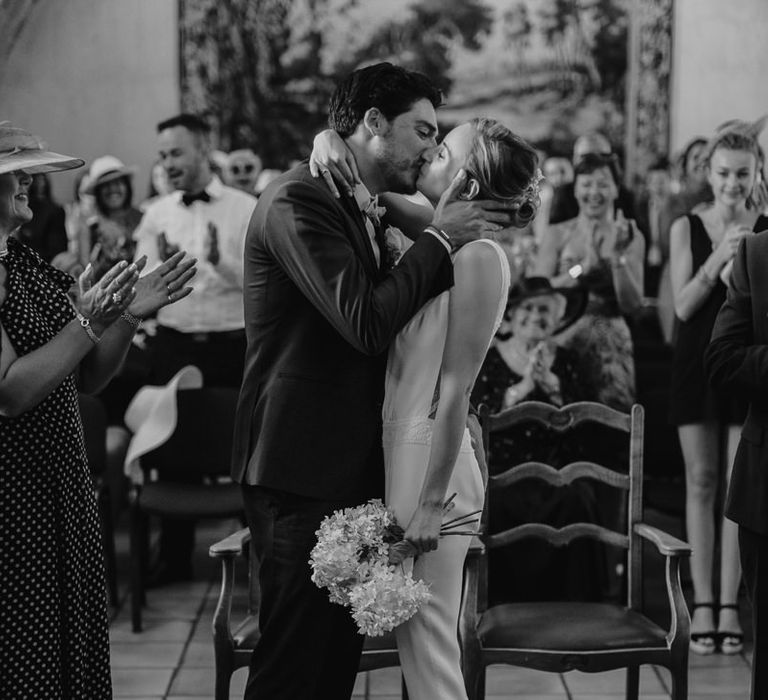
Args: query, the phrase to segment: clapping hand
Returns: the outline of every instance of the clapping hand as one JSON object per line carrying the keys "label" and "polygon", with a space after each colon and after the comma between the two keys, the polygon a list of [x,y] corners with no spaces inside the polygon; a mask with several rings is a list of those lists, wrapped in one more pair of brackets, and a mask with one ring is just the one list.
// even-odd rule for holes
{"label": "clapping hand", "polygon": [[[132,314],[142,319],[152,315],[161,308],[182,299],[191,293],[193,288],[188,285],[196,273],[196,259],[187,257],[185,251],[179,251],[151,272],[138,279],[135,286],[136,296],[128,310]],[[146,256],[142,256],[135,264],[140,272],[146,264]]]}
{"label": "clapping hand", "polygon": [[142,266],[121,261],[108,270],[102,278],[94,283],[94,268],[90,263],[79,277],[77,285],[73,290],[73,303],[78,312],[88,319],[96,334],[99,335],[118,318],[134,301],[137,294],[136,287]]}
{"label": "clapping hand", "polygon": [[614,223],[614,238],[613,253],[615,257],[622,255],[626,252],[632,242],[634,235],[634,231],[632,222],[626,218],[622,211],[619,208],[616,212]]}

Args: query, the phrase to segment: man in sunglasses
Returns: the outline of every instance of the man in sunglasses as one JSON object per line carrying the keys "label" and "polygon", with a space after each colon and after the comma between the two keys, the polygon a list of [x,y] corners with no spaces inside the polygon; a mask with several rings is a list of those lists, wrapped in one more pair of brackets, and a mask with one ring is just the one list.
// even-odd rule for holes
{"label": "man in sunglasses", "polygon": [[258,177],[262,170],[262,161],[251,149],[240,149],[230,152],[227,157],[223,174],[226,184],[252,195],[256,193],[256,185]]}

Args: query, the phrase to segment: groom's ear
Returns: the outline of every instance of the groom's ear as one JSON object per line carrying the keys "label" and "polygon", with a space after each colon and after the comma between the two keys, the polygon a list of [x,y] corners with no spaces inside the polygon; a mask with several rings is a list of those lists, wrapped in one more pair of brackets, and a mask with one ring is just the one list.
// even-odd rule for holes
{"label": "groom's ear", "polygon": [[479,184],[477,180],[471,177],[466,184],[463,190],[459,195],[458,198],[462,200],[472,200],[478,195],[479,191]]}
{"label": "groom's ear", "polygon": [[363,124],[365,128],[371,136],[379,136],[385,132],[388,124],[386,117],[383,114],[378,108],[372,107],[365,112],[363,119]]}

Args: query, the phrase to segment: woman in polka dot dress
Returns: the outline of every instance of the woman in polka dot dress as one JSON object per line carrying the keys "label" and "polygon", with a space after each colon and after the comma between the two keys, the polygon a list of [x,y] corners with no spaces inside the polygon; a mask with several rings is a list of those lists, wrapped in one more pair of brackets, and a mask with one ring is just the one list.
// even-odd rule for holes
{"label": "woman in polka dot dress", "polygon": [[36,253],[10,236],[15,229],[32,218],[27,195],[32,174],[79,167],[83,161],[44,150],[41,140],[6,123],[0,125],[0,694],[3,700],[97,700],[111,697],[106,596],[98,518],[85,453],[77,390],[95,391],[107,382],[123,360],[140,319],[191,292],[186,285],[195,273],[194,262],[180,253],[139,280],[145,262],[119,263],[94,285],[87,269],[73,290],[73,279],[45,263]]}

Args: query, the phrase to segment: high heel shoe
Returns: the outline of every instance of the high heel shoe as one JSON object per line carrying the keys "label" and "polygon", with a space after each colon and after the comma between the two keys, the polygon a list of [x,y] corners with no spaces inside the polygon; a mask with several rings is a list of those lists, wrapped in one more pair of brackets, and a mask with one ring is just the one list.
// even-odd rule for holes
{"label": "high heel shoe", "polygon": [[[710,655],[716,652],[718,639],[717,633],[714,629],[710,631],[691,633],[689,646],[691,651],[700,655]],[[692,612],[699,608],[708,608],[714,611],[716,607],[714,603],[710,602],[706,603],[693,603]]]}
{"label": "high heel shoe", "polygon": [[[716,636],[717,640],[717,644],[722,654],[731,655],[739,654],[743,650],[744,636],[743,632],[722,631],[718,631]],[[720,610],[727,609],[739,610],[739,604],[720,604]]]}

